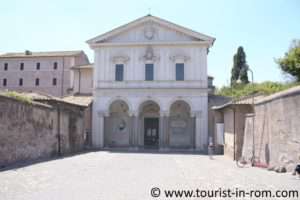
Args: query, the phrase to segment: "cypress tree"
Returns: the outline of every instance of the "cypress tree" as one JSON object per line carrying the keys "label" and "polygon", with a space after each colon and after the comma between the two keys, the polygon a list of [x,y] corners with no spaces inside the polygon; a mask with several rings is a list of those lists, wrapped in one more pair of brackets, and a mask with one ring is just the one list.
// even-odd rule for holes
{"label": "cypress tree", "polygon": [[231,73],[231,85],[233,85],[238,81],[236,80],[240,79],[242,83],[246,84],[249,83],[247,72],[248,64],[247,66],[246,59],[246,55],[244,51],[242,46],[240,46],[239,48],[238,46],[237,53],[234,55],[233,60],[233,65]]}

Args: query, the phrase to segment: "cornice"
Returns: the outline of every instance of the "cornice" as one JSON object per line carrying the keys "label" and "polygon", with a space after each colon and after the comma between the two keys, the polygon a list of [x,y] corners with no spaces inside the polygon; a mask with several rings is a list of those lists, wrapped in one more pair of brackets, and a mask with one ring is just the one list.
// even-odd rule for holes
{"label": "cornice", "polygon": [[199,46],[208,47],[210,46],[209,42],[205,41],[151,41],[147,42],[128,42],[110,43],[98,43],[90,44],[90,48],[95,49],[101,47],[116,47],[116,46],[120,47],[139,46],[150,46],[148,45],[157,46],[174,46],[172,45],[185,46],[194,45]]}

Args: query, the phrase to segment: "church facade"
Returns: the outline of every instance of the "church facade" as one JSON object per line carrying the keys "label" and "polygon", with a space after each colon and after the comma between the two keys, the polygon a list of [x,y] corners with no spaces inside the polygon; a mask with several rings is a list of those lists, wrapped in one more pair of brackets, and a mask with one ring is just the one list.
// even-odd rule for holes
{"label": "church facade", "polygon": [[94,51],[95,58],[94,69],[93,114],[92,143],[95,148],[115,148],[124,147],[170,149],[193,149],[205,152],[208,144],[208,106],[207,61],[208,50],[213,44],[215,38],[199,33],[154,16],[148,15],[87,41],[90,46]]}

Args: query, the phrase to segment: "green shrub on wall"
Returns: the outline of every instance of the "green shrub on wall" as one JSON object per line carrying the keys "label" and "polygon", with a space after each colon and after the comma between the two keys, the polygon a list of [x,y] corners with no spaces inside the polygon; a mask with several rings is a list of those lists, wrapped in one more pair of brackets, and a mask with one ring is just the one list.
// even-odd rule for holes
{"label": "green shrub on wall", "polygon": [[13,91],[8,91],[10,92],[5,92],[4,95],[10,97],[11,97],[18,100],[22,102],[31,104],[32,103],[32,99],[21,94]]}
{"label": "green shrub on wall", "polygon": [[281,91],[295,86],[300,85],[300,83],[286,83],[272,82],[268,81],[266,82],[250,84],[236,84],[231,87],[227,86],[224,86],[220,88],[217,88],[216,92],[218,96],[219,95],[231,97],[237,97],[248,96],[255,93],[258,93],[266,95],[272,94]]}

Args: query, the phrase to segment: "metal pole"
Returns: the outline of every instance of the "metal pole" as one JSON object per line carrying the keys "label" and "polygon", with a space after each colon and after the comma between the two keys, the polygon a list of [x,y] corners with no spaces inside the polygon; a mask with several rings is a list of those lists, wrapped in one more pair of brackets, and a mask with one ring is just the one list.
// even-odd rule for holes
{"label": "metal pole", "polygon": [[253,72],[249,67],[248,70],[249,70],[251,74],[252,84],[253,89],[252,100],[253,115],[252,120],[252,141],[253,145],[252,150],[252,161],[251,165],[254,166],[255,164],[255,134],[254,136],[255,130],[254,131],[255,125],[255,115],[254,100],[254,79]]}

